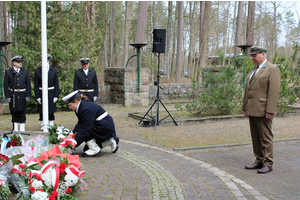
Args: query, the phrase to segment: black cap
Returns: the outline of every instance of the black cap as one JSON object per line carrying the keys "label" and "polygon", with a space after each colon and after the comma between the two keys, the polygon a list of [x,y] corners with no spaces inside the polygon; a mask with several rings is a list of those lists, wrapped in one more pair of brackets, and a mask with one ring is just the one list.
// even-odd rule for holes
{"label": "black cap", "polygon": [[22,61],[22,56],[19,55],[14,57],[10,60],[13,62],[22,62],[23,60]]}
{"label": "black cap", "polygon": [[80,60],[82,64],[84,64],[89,63],[90,59],[88,58],[81,58]]}
{"label": "black cap", "polygon": [[71,93],[62,98],[62,100],[66,102],[67,103],[72,102],[79,94],[77,89],[76,91],[74,91]]}
{"label": "black cap", "polygon": [[52,57],[50,54],[47,54],[47,60],[49,61]]}

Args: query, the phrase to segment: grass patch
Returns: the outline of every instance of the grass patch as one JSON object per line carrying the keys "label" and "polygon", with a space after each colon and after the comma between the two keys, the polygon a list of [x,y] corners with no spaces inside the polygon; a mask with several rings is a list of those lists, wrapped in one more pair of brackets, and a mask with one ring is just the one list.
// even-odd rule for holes
{"label": "grass patch", "polygon": [[[149,107],[130,108],[126,107],[114,107],[103,105],[106,111],[113,117],[117,131],[117,133],[121,139],[136,141],[140,141],[138,138],[156,143],[172,149],[175,148],[215,145],[251,142],[250,131],[248,119],[244,119],[228,121],[206,123],[190,125],[184,125],[178,126],[174,125],[170,126],[157,126],[156,130],[152,127],[145,128],[139,125],[138,126],[139,120],[128,117],[128,113],[133,112],[140,112],[142,116],[148,111]],[[300,117],[296,116],[281,118],[275,117],[273,124],[273,130],[275,139],[283,139],[300,137],[300,132],[295,129],[299,123]],[[66,127],[72,130],[77,122],[77,117],[73,111],[55,112],[55,123]],[[36,131],[40,130],[40,124],[38,120],[38,114],[27,114],[26,131]],[[175,111],[174,104],[170,105],[165,105],[175,120],[185,118],[194,117],[196,116],[190,116],[187,111],[181,112]],[[0,115],[0,130],[5,131],[10,131],[12,128],[11,115]],[[160,118],[164,116],[161,114]],[[285,119],[284,122],[281,120]]]}

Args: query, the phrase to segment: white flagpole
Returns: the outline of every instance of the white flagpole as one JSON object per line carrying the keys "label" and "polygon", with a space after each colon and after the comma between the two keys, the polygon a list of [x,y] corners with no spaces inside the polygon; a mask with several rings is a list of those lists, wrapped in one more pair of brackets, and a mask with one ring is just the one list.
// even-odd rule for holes
{"label": "white flagpole", "polygon": [[46,11],[46,1],[41,1],[41,29],[42,49],[42,105],[43,123],[44,125],[43,130],[44,132],[48,132],[48,127],[47,125],[49,124],[48,113],[48,78],[47,59],[47,30]]}

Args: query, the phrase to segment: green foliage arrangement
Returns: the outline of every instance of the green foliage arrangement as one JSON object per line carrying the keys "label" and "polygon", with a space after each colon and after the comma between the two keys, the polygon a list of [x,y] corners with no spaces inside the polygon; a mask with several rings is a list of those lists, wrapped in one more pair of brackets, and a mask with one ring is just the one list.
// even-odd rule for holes
{"label": "green foliage arrangement", "polygon": [[286,112],[291,110],[292,108],[289,106],[292,104],[298,99],[300,94],[298,90],[299,90],[300,64],[300,59],[299,55],[300,47],[298,43],[294,43],[293,47],[294,51],[294,53],[290,59],[286,59],[285,57],[278,57],[278,56],[277,52],[273,60],[274,63],[278,63],[277,66],[279,67],[281,74],[281,91],[278,106],[282,111]]}
{"label": "green foliage arrangement", "polygon": [[[203,84],[201,85],[193,79],[192,92],[187,94],[189,101],[186,106],[186,108],[191,114],[206,116],[204,115],[224,114],[228,114],[242,102],[243,91],[245,75],[249,72],[250,68],[254,65],[251,59],[245,56],[238,56],[231,63],[233,67],[230,66],[219,68],[214,67],[206,72],[203,72]],[[286,112],[292,109],[290,106],[299,98],[300,94],[299,88],[300,70],[300,55],[299,57],[300,47],[298,43],[293,44],[294,53],[288,60],[284,57],[279,57],[276,52],[273,62],[279,67],[281,74],[281,90],[278,105],[280,111]],[[174,105],[178,110],[183,108],[179,105]],[[200,89],[205,92],[200,93]],[[218,71],[218,73],[214,73],[214,71]]]}
{"label": "green foliage arrangement", "polygon": [[[188,93],[189,102],[187,103],[186,108],[190,113],[197,115],[205,116],[207,115],[228,114],[232,112],[235,107],[240,104],[242,95],[242,89],[240,85],[236,80],[236,70],[232,67],[223,67],[220,69],[216,69],[216,66],[206,72],[203,72],[203,78],[204,80],[202,85],[204,92],[199,94],[200,85],[197,81],[193,81],[193,85],[192,92]],[[213,71],[219,71],[218,73],[214,73]]]}
{"label": "green foliage arrangement", "polygon": [[3,200],[9,200],[9,196],[11,193],[10,189],[2,185],[0,185],[0,199]]}
{"label": "green foliage arrangement", "polygon": [[49,126],[49,130],[48,128],[49,134],[49,144],[58,144],[59,142],[59,140],[57,138],[57,128],[58,128],[57,124],[52,125],[54,126]]}

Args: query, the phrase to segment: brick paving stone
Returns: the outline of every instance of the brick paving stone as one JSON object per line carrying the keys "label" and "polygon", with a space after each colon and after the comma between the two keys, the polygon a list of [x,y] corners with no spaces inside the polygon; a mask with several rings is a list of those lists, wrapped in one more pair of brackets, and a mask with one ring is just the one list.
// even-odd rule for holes
{"label": "brick paving stone", "polygon": [[[256,170],[248,170],[244,169],[244,165],[252,163],[254,159],[251,145],[246,145],[235,147],[222,147],[210,149],[199,149],[176,152],[147,141],[129,141],[120,139],[120,150],[115,154],[107,153],[104,148],[102,157],[96,158],[80,158],[87,177],[85,180],[87,184],[87,189],[76,194],[76,197],[80,199],[113,199],[132,200],[136,199],[145,200],[184,199],[188,200],[199,199],[206,199],[204,200],[217,199],[223,200],[235,199],[239,200],[250,199],[262,200],[269,199],[300,199],[299,184],[300,175],[299,170],[300,160],[298,153],[300,150],[299,140],[275,143],[274,148],[274,171],[267,174],[257,174]],[[78,148],[76,153],[81,155],[82,149]]]}
{"label": "brick paving stone", "polygon": [[202,161],[209,163],[214,163],[214,166],[225,171],[241,180],[245,182],[244,188],[252,195],[250,196],[244,193],[244,197],[249,199],[255,195],[257,199],[300,199],[300,194],[299,190],[300,184],[299,180],[300,176],[299,170],[300,158],[296,152],[300,152],[299,140],[283,142],[275,142],[274,147],[274,163],[272,172],[265,174],[259,174],[254,170],[245,170],[244,165],[253,163],[254,159],[252,149],[252,145],[246,145],[238,147],[234,147],[210,149],[205,149],[181,152],[181,153]]}
{"label": "brick paving stone", "polygon": [[[174,176],[181,184],[180,188],[183,192],[184,195],[178,196],[183,199],[188,199],[187,196],[192,194],[193,198],[197,197],[197,199],[207,198],[208,199],[211,197],[221,199],[222,196],[227,199],[234,199],[234,198],[229,190],[220,179],[206,169],[191,161],[194,160],[193,158],[184,156],[181,154],[175,153],[165,149],[161,149],[156,147],[150,148],[146,150],[141,151],[141,148],[147,148],[147,145],[142,145],[138,148],[139,147],[129,148],[133,145],[126,143],[122,145],[124,150],[125,151],[129,150],[136,155],[140,155],[144,158],[150,159],[154,162],[158,163],[156,166],[161,169],[166,169],[171,172]],[[164,199],[167,195],[164,193],[157,194],[160,192],[155,188],[152,190],[154,195],[153,199]],[[167,194],[168,199],[174,199],[170,197],[170,190]],[[212,167],[212,171],[217,171],[218,169]],[[168,151],[170,155],[165,155]],[[183,157],[187,158],[182,160]],[[164,179],[169,180],[165,177]]]}

